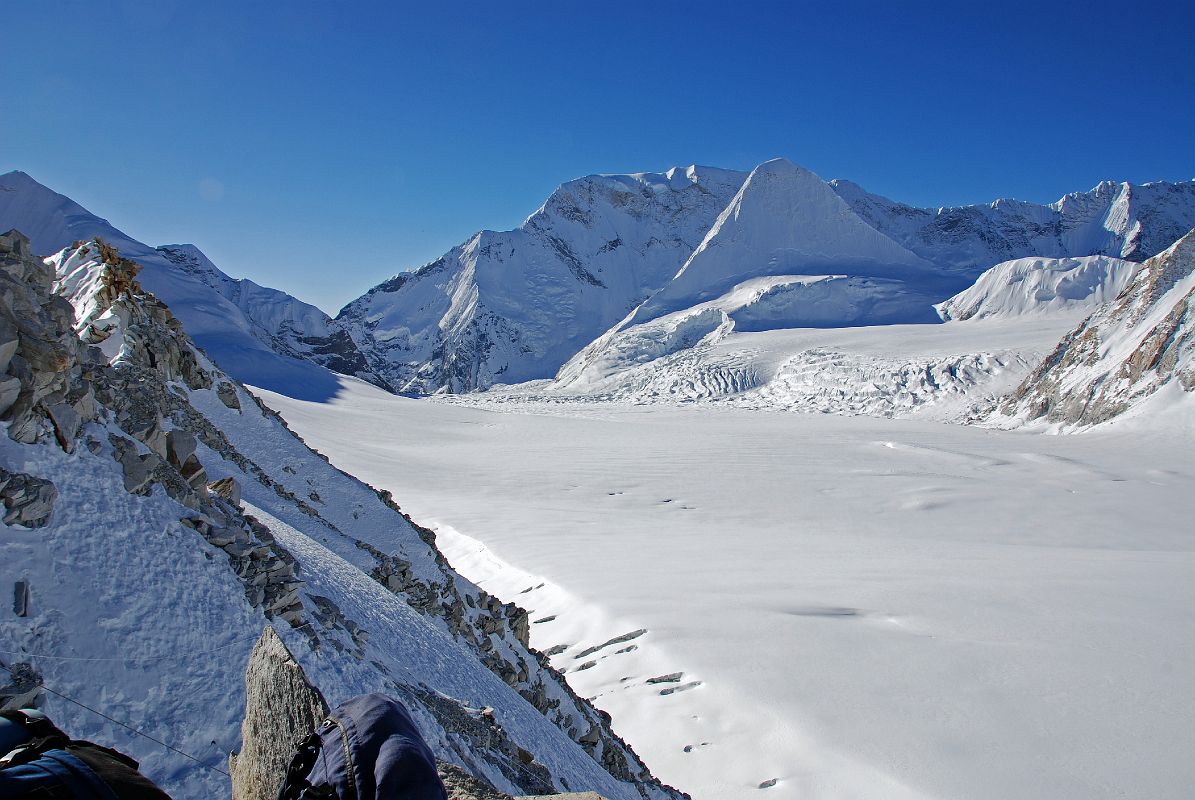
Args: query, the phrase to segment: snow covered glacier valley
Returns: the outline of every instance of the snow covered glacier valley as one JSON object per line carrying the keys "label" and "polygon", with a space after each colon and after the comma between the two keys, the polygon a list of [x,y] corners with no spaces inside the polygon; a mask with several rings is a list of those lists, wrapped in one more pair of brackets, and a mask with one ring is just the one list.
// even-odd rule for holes
{"label": "snow covered glacier valley", "polygon": [[[319,404],[265,394],[298,433],[342,468],[396,494],[409,514],[434,528],[453,565],[491,591],[531,610],[533,645],[549,653],[580,693],[612,713],[619,730],[662,778],[702,800],[725,798],[1180,798],[1195,784],[1189,710],[1195,702],[1195,581],[1188,490],[1193,483],[1190,417],[1130,418],[1072,437],[944,424],[923,412],[893,418],[790,413],[711,404],[637,405],[487,392],[468,404],[398,398],[346,377],[335,400]],[[819,331],[853,356],[880,350],[879,330]],[[1029,322],[1006,326],[1009,351],[1026,353],[1027,339],[1010,332]],[[1044,351],[1059,331],[1036,333]],[[968,330],[955,323],[915,331]]]}
{"label": "snow covered glacier valley", "polygon": [[[23,174],[3,175],[0,220],[35,232],[42,251],[99,234],[142,260],[143,275],[216,361],[253,384],[291,394],[264,396],[338,466],[389,490],[419,522],[433,526],[456,567],[496,595],[529,608],[532,642],[604,709],[660,776],[697,797],[942,798],[1187,797],[1189,733],[1192,583],[1187,500],[1195,387],[1195,241],[1195,211],[1195,184],[1102,185],[1043,208],[1007,202],[930,213],[830,184],[789,162],[768,161],[748,176],[700,168],[570,181],[516,232],[480,235],[423,269],[380,284],[334,320],[280,292],[227,278],[193,247],[141,245]],[[462,694],[392,630],[377,637],[422,682]],[[400,389],[467,393],[419,401],[394,398],[322,367]],[[242,440],[286,476],[298,475],[250,430]],[[334,590],[352,608],[377,603],[358,581]],[[321,485],[311,500],[340,515],[350,510]],[[548,747],[543,757],[581,771],[594,765]],[[1021,425],[1032,419],[1035,430],[1004,431],[943,422]],[[1081,436],[1041,436],[1042,430],[1100,424]],[[337,562],[310,556],[314,572],[339,575]],[[412,328],[412,303],[438,310]],[[1045,218],[1046,241],[1023,239]],[[535,350],[566,333],[568,347]]]}

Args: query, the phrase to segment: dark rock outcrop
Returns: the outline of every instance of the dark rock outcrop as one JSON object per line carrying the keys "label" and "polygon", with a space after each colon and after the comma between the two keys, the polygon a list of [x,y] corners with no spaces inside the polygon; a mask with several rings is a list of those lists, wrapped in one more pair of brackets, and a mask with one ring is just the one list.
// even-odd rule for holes
{"label": "dark rock outcrop", "polygon": [[94,418],[96,411],[91,375],[93,356],[74,330],[74,309],[68,301],[53,292],[54,271],[30,254],[28,238],[16,230],[0,236],[0,364],[7,372],[0,380],[0,418],[8,423],[8,434],[13,440],[28,444],[52,437],[69,453],[73,450],[75,436],[83,423]]}

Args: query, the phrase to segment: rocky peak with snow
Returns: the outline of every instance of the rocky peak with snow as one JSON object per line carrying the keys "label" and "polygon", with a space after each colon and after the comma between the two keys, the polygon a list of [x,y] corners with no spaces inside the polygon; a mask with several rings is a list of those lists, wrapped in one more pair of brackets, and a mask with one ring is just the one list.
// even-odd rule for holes
{"label": "rocky peak with snow", "polygon": [[1062,339],[1058,346],[1001,406],[1000,413],[1021,420],[1041,419],[1066,426],[1084,426],[1097,424],[1141,408],[1167,394],[1171,402],[1194,402],[1195,386],[1195,229],[1164,251],[1137,266],[1127,286],[1116,299],[1104,305]]}
{"label": "rocky peak with snow", "polygon": [[[574,693],[543,655],[528,648],[528,613],[487,594],[454,572],[435,545],[433,534],[405,517],[390,497],[335,469],[290,432],[283,422],[197,349],[168,308],[139,285],[139,265],[102,240],[83,241],[43,261],[32,256],[28,239],[13,231],[0,237],[0,335],[4,436],[0,438],[0,497],[6,510],[0,532],[0,583],[20,587],[19,614],[0,616],[4,667],[33,679],[13,700],[40,702],[74,736],[112,743],[136,757],[147,774],[179,799],[228,794],[222,754],[238,749],[245,665],[252,643],[269,624],[332,703],[369,691],[389,691],[408,705],[438,758],[513,795],[589,788],[613,799],[667,800],[681,794],[660,784],[611,728],[610,719]],[[155,738],[178,748],[170,751],[139,737],[115,740],[105,720],[58,699],[64,694],[119,719],[144,720]],[[38,694],[42,682],[57,694]]]}

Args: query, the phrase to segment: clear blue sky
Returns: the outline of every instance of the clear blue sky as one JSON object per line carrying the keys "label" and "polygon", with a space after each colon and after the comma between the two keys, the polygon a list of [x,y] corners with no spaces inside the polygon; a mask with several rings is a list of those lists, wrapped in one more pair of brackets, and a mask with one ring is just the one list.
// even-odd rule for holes
{"label": "clear blue sky", "polygon": [[1010,196],[1045,203],[1108,178],[1136,181],[1195,178],[1195,4],[1188,2],[649,2],[480,2],[476,3],[230,2],[8,0],[0,59],[5,111],[0,128],[0,172],[20,168],[147,243],[195,242],[227,273],[284,289],[331,312],[386,277],[433,259],[477,230],[513,228],[562,181],[587,173],[659,170],[692,162],[747,169],[762,160],[783,155],[827,178],[847,177],[880,194],[921,205],[954,205]]}

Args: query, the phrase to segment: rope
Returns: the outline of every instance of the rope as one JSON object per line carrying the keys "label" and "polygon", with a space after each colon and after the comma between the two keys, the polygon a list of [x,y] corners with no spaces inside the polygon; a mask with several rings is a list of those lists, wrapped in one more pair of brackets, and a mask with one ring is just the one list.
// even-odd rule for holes
{"label": "rope", "polygon": [[[159,745],[192,761],[207,769],[211,770],[227,777],[231,777],[228,773],[160,740],[83,703],[49,687],[43,680],[36,688],[42,688],[58,697],[93,713],[133,733]],[[2,668],[15,678],[17,675],[7,666],[0,664],[0,668]]]}
{"label": "rope", "polygon": [[[63,661],[94,662],[146,663],[177,658],[176,656],[168,655],[137,658],[114,658],[61,656],[45,654],[31,653],[23,651],[16,651],[0,650],[0,654],[14,656]],[[234,641],[206,651],[198,651],[190,655],[204,655],[227,649],[236,645],[255,640],[257,635]]]}
{"label": "rope", "polygon": [[[135,728],[111,717],[106,714],[49,687],[43,681],[33,688],[41,688],[65,700],[89,711],[144,738],[187,758],[204,767],[230,778],[228,773]],[[64,661],[95,662],[146,663],[170,659],[172,656],[149,657],[141,659],[70,657],[14,651],[0,650],[0,654]],[[202,655],[217,652],[247,642],[257,640],[257,635],[237,640],[206,651],[198,651],[190,655]],[[14,677],[17,675],[7,666],[0,662],[0,667]],[[312,623],[308,622],[297,627],[308,627]]]}

